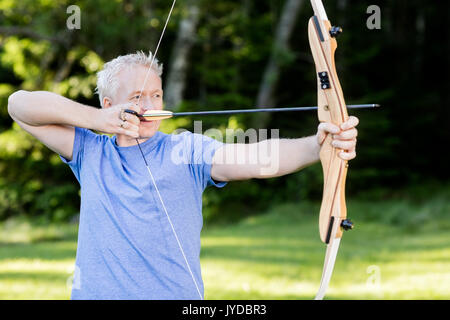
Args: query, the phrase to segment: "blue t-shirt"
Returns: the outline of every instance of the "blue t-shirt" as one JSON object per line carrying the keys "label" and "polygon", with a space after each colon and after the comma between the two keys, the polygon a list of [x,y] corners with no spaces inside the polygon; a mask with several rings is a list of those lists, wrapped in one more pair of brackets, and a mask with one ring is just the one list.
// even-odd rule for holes
{"label": "blue t-shirt", "polygon": [[[88,129],[76,128],[72,161],[60,158],[69,165],[81,186],[80,220],[74,278],[71,299],[199,299],[200,297],[146,167],[138,146],[120,147],[116,144],[116,137],[96,134]],[[211,177],[211,164],[213,155],[223,144],[205,136],[188,132],[176,135],[169,135],[157,132],[154,136],[140,144],[161,195],[174,228],[181,244],[202,297],[203,287],[200,264],[200,233],[203,225],[202,212],[202,193],[208,185],[223,187],[226,183],[215,183]]]}

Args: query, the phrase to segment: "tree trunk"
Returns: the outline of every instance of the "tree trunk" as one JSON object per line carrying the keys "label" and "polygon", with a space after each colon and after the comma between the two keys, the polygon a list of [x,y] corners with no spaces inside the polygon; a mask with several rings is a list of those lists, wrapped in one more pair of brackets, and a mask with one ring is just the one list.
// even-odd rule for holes
{"label": "tree trunk", "polygon": [[[259,108],[274,107],[276,100],[274,93],[280,74],[281,68],[280,53],[288,52],[289,48],[289,39],[293,31],[300,8],[304,1],[302,0],[287,0],[284,7],[276,30],[274,43],[272,48],[272,52],[264,73],[257,98],[256,104]],[[255,117],[254,124],[256,128],[263,128],[267,124],[268,118],[268,114],[263,113]]]}
{"label": "tree trunk", "polygon": [[166,109],[171,110],[177,109],[183,100],[183,94],[185,87],[186,72],[188,65],[188,57],[192,47],[196,39],[196,31],[200,16],[200,13],[198,0],[187,1],[187,13],[180,23],[176,41],[175,42],[170,61],[169,73],[166,79],[165,89],[164,92]]}

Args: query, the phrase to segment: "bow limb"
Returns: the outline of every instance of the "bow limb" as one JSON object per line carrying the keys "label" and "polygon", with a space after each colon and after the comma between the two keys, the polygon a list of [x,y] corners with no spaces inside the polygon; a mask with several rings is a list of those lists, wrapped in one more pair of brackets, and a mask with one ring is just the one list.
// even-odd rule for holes
{"label": "bow limb", "polygon": [[[320,158],[323,170],[324,180],[323,196],[321,206],[319,220],[320,239],[327,244],[327,251],[325,256],[324,267],[320,287],[316,299],[323,299],[330,280],[342,235],[341,225],[346,229],[351,227],[351,222],[346,219],[345,185],[348,163],[337,156],[341,150],[332,146],[332,137],[329,133],[322,145],[320,153]],[[328,19],[321,0],[310,0],[314,10],[314,16],[309,20],[308,33],[310,45],[316,68],[318,91],[318,117],[320,122],[329,122],[339,126],[349,118],[341,86],[337,75],[334,57],[337,44],[335,37],[340,33],[341,29],[332,27]]]}
{"label": "bow limb", "polygon": [[328,243],[324,261],[324,263],[321,280],[319,289],[316,295],[315,300],[322,300],[324,297],[333,272],[335,262],[340,243],[341,238],[336,238],[336,233],[339,228],[339,224],[335,223],[332,232],[332,236],[329,243]]}

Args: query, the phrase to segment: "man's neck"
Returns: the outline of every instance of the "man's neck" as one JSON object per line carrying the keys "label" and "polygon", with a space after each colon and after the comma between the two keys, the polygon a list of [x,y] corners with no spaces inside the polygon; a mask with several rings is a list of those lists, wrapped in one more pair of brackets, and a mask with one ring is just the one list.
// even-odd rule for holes
{"label": "man's neck", "polygon": [[[116,144],[121,147],[127,147],[137,145],[137,143],[136,139],[127,137],[122,135],[116,137]],[[145,142],[152,137],[144,137],[138,139],[139,143],[140,144]]]}

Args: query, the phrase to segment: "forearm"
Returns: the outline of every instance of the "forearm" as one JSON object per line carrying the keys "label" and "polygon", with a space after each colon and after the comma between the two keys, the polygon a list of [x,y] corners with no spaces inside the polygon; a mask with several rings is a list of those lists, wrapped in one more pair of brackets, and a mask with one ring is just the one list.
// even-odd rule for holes
{"label": "forearm", "polygon": [[320,145],[318,144],[316,136],[310,136],[305,138],[293,139],[283,139],[280,143],[280,171],[282,171],[282,175],[290,173],[295,172],[316,162],[319,160]]}
{"label": "forearm", "polygon": [[266,165],[262,164],[260,170],[257,170],[255,178],[264,178],[281,176],[295,172],[316,162],[319,160],[320,147],[315,136],[305,137],[306,138],[291,139],[267,140],[259,143],[262,145],[259,147],[269,149],[269,157],[270,161]]}
{"label": "forearm", "polygon": [[98,116],[99,109],[84,105],[71,100],[54,93],[43,91],[37,91],[31,92],[20,90],[11,95],[8,100],[8,112],[14,120],[23,122],[31,126],[43,126],[53,124],[66,125],[76,127],[95,129],[95,120]]}
{"label": "forearm", "polygon": [[356,126],[359,120],[355,117],[351,116],[348,120],[339,126],[329,123],[320,123],[317,135],[298,139],[270,139],[258,143],[248,144],[227,144],[218,150],[214,156],[212,169],[211,173],[213,178],[218,181],[224,181],[243,180],[255,178],[268,178],[281,176],[295,172],[320,160],[320,145],[324,140],[328,134],[333,134],[332,146],[341,150],[338,155],[342,160],[348,161],[356,157],[355,149],[357,133]]}

